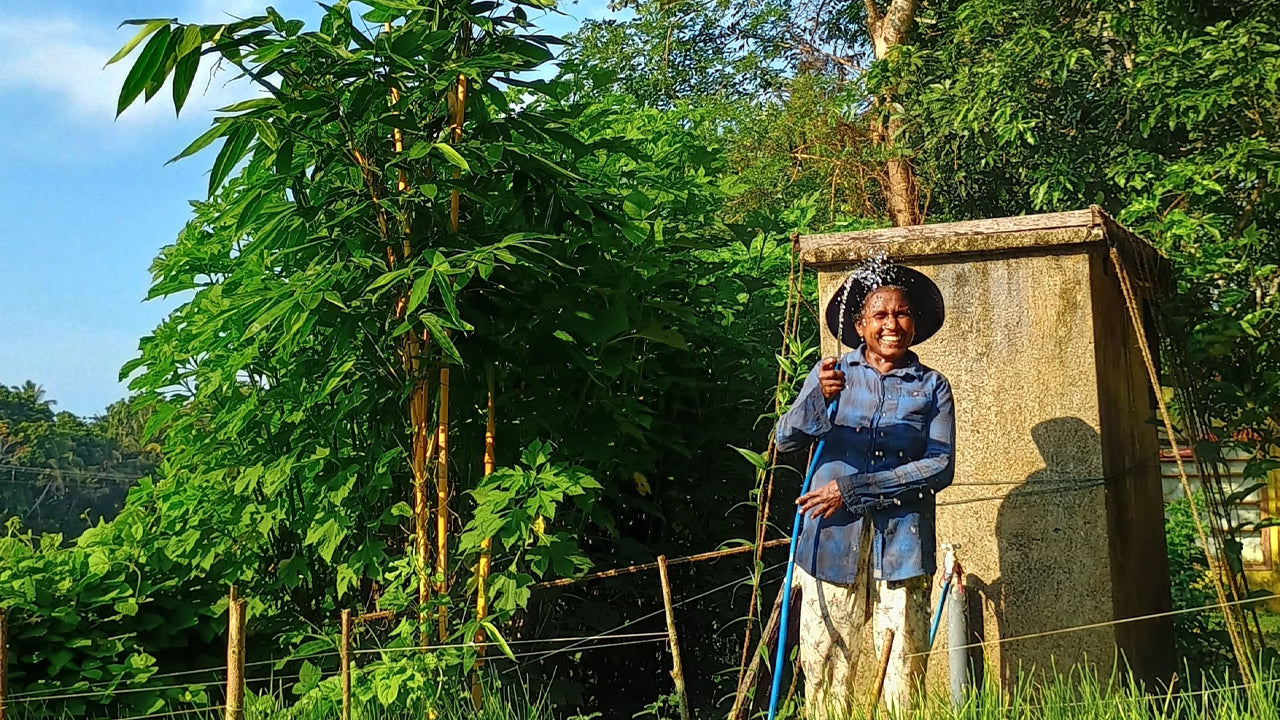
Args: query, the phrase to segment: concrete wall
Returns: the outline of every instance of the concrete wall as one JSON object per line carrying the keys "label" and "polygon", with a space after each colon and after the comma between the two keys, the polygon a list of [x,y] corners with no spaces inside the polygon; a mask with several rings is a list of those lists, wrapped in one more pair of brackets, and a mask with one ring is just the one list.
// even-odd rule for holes
{"label": "concrete wall", "polygon": [[[990,641],[1100,622],[1169,606],[1154,426],[1149,425],[1145,373],[1135,350],[1114,278],[1106,276],[1105,245],[1095,243],[1050,247],[1021,247],[1002,252],[933,255],[902,260],[937,281],[947,304],[947,320],[938,335],[916,349],[923,362],[945,374],[953,386],[957,412],[956,484],[939,495],[938,543],[960,542],[969,593],[971,642]],[[973,657],[1008,683],[1020,672],[1087,664],[1105,675],[1113,668],[1117,644],[1142,655],[1140,677],[1162,672],[1153,656],[1173,657],[1168,632],[1158,639],[1150,623],[1124,630],[1108,627],[986,646]],[[946,686],[948,630],[942,625],[927,679],[933,689]],[[825,264],[818,268],[821,308],[843,278],[848,265]],[[823,336],[824,356],[835,353],[836,339]]]}

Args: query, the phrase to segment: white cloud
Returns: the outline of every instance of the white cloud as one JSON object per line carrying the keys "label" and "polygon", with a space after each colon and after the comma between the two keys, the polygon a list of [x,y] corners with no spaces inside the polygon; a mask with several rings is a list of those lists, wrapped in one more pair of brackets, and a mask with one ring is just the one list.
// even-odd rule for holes
{"label": "white cloud", "polygon": [[[0,97],[13,98],[32,93],[50,98],[63,109],[63,119],[90,125],[116,124],[125,128],[141,128],[174,116],[167,88],[145,106],[139,101],[116,120],[116,107],[119,90],[140,49],[116,64],[104,68],[104,64],[138,29],[134,27],[97,26],[68,16],[50,20],[0,14]],[[229,103],[251,91],[241,84],[227,88],[224,78],[214,78],[210,83],[207,64],[201,68],[182,118],[207,117],[203,111]],[[214,0],[203,0],[204,4],[212,5]]]}

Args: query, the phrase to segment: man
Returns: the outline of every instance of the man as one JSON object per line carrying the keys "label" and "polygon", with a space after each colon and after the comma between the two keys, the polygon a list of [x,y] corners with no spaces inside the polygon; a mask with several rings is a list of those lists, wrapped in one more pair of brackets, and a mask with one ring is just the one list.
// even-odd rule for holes
{"label": "man", "polygon": [[904,266],[868,264],[850,275],[826,309],[827,326],[845,344],[856,337],[857,348],[841,358],[823,358],[811,372],[791,409],[780,419],[776,444],[781,451],[800,451],[819,438],[826,440],[808,493],[796,500],[804,519],[796,550],[795,581],[801,589],[800,664],[805,677],[806,701],[811,717],[846,717],[852,702],[862,627],[871,624],[878,656],[883,650],[885,630],[894,630],[884,694],[887,707],[908,712],[927,664],[930,581],[936,568],[935,494],[950,484],[953,476],[954,411],[950,384],[941,374],[922,365],[910,347],[928,339],[941,327],[945,314],[941,294],[931,279]]}

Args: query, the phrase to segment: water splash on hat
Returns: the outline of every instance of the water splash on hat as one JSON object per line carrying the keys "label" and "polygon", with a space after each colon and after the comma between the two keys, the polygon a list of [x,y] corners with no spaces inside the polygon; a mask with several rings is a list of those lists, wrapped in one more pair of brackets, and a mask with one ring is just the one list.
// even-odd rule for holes
{"label": "water splash on hat", "polygon": [[847,310],[848,298],[855,280],[860,282],[873,289],[891,283],[893,279],[895,266],[882,250],[876,250],[870,254],[850,272],[845,281],[841,290],[837,339],[840,347],[847,347],[844,336],[845,319]]}

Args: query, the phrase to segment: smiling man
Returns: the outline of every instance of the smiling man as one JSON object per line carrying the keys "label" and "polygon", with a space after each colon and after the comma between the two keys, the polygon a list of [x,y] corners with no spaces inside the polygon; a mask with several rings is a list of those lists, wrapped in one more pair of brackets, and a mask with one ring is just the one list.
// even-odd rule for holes
{"label": "smiling man", "polygon": [[881,653],[886,628],[894,631],[884,694],[885,705],[901,713],[909,710],[926,666],[931,578],[936,568],[935,494],[950,484],[953,476],[954,412],[950,383],[939,373],[922,365],[910,348],[930,338],[941,326],[946,313],[938,286],[921,273],[901,266],[868,263],[852,273],[828,304],[826,326],[844,343],[861,339],[853,353],[822,359],[809,375],[797,399],[778,424],[777,445],[781,451],[800,451],[822,437],[826,440],[812,479],[813,490],[796,500],[804,519],[796,551],[795,577],[802,594],[799,644],[809,717],[848,717],[862,629],[872,625],[877,654]]}

